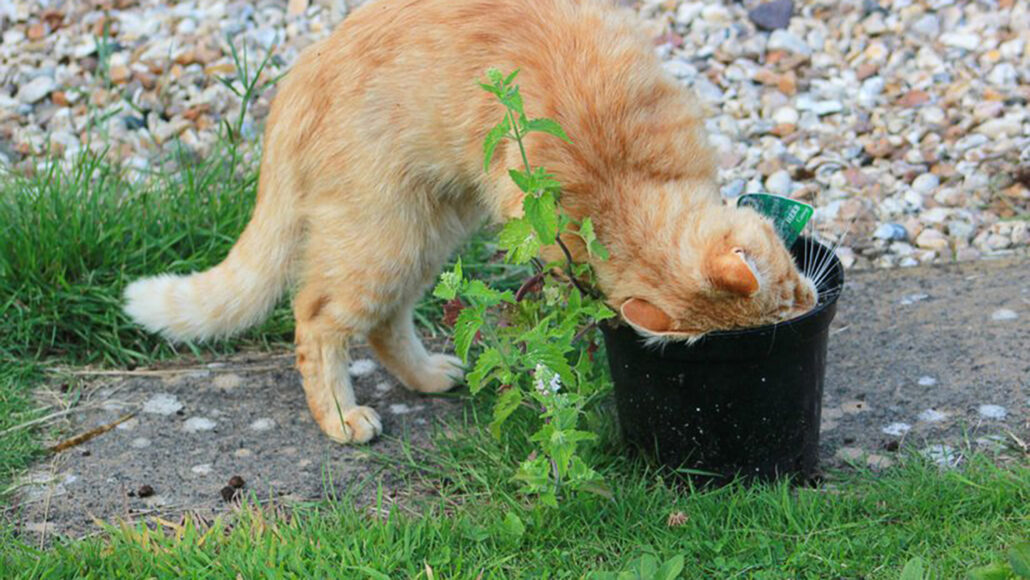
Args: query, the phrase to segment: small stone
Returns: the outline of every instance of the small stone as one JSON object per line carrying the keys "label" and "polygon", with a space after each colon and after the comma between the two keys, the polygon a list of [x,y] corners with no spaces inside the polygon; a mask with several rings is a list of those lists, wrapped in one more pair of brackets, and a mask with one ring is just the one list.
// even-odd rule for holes
{"label": "small stone", "polygon": [[46,36],[46,28],[44,24],[38,22],[29,26],[26,33],[27,37],[30,41],[38,41]]}
{"label": "small stone", "polygon": [[1010,63],[998,63],[987,76],[987,80],[993,85],[1001,87],[1009,86],[1013,86],[1018,82],[1019,76],[1015,66]]}
{"label": "small stone", "polygon": [[956,467],[962,458],[951,446],[940,444],[935,444],[925,448],[920,452],[923,456],[940,465],[946,467]]}
{"label": "small stone", "polygon": [[369,359],[359,359],[354,361],[349,365],[348,370],[349,374],[356,377],[365,376],[374,372],[378,368],[375,362]]}
{"label": "small stone", "polygon": [[385,393],[390,391],[393,387],[392,383],[386,382],[380,382],[375,385],[375,390],[380,393]]}
{"label": "small stone", "polygon": [[1007,415],[1007,409],[1002,406],[991,404],[984,404],[979,406],[978,411],[979,415],[985,418],[989,419],[1004,420]]}
{"label": "small stone", "polygon": [[217,424],[215,421],[205,417],[193,417],[183,422],[183,431],[190,433],[194,433],[213,430]]}
{"label": "small stone", "polygon": [[877,454],[871,454],[865,458],[868,465],[871,469],[880,470],[886,469],[894,465],[894,460],[888,457]]}
{"label": "small stone", "polygon": [[183,409],[183,404],[179,402],[175,396],[165,393],[159,393],[148,400],[143,404],[142,412],[152,414],[162,415],[166,416],[171,415]]}
{"label": "small stone", "polygon": [[981,39],[979,35],[971,33],[953,32],[948,32],[943,34],[939,37],[939,41],[944,45],[969,51],[976,50],[981,44]]}
{"label": "small stone", "polygon": [[1008,117],[1004,117],[986,121],[975,128],[976,132],[994,139],[1017,136],[1022,133],[1022,123],[1017,120],[1011,119]]}
{"label": "small stone", "polygon": [[849,447],[845,446],[838,449],[835,454],[836,457],[842,460],[849,461],[859,461],[865,454],[863,449],[855,447]]}
{"label": "small stone", "polygon": [[761,4],[748,12],[748,17],[759,29],[769,31],[787,28],[789,26],[794,7],[793,0],[772,0],[772,1]]}
{"label": "small stone", "polygon": [[27,104],[33,104],[43,99],[57,88],[57,84],[53,78],[46,76],[40,76],[20,86],[16,98],[21,102]]}
{"label": "small stone", "polygon": [[191,467],[191,472],[198,475],[207,475],[211,473],[212,469],[212,465],[208,463],[209,464],[201,464],[195,465]]}
{"label": "small stone", "polygon": [[1008,321],[1015,320],[1019,318],[1018,314],[1014,311],[1009,309],[998,309],[993,312],[991,316],[992,320],[997,321]]}
{"label": "small stone", "polygon": [[849,402],[842,403],[840,407],[842,412],[846,414],[857,414],[871,410],[870,409],[867,403],[863,401],[847,401]]}
{"label": "small stone", "polygon": [[270,418],[259,418],[250,424],[250,429],[254,431],[266,431],[270,430],[274,428],[276,424],[274,420]]}
{"label": "small stone", "polygon": [[930,95],[925,91],[916,89],[909,91],[898,100],[898,105],[909,108],[919,106],[930,101]]}
{"label": "small stone", "polygon": [[883,427],[881,431],[887,435],[896,436],[902,436],[911,430],[911,425],[901,422],[895,422]]}
{"label": "small stone", "polygon": [[213,379],[212,384],[217,388],[223,390],[231,390],[241,385],[244,379],[240,375],[233,373],[223,373],[218,375]]}
{"label": "small stone", "polygon": [[918,379],[917,384],[924,387],[931,387],[937,385],[937,379],[931,376],[923,376]]}
{"label": "small stone", "polygon": [[929,298],[929,295],[925,294],[912,294],[906,296],[902,298],[899,304],[907,306],[920,302]]}
{"label": "small stone", "polygon": [[786,30],[779,29],[772,32],[768,41],[767,50],[771,51],[780,50],[804,56],[810,56],[812,52],[811,48],[807,45],[803,39],[792,33]]}
{"label": "small stone", "polygon": [[926,195],[930,194],[939,186],[940,182],[939,177],[931,173],[927,173],[919,176],[912,182],[912,189],[921,194]]}
{"label": "small stone", "polygon": [[773,114],[773,120],[779,124],[783,124],[796,125],[800,117],[798,111],[791,107],[779,107]]}
{"label": "small stone", "polygon": [[937,38],[940,33],[940,23],[938,17],[933,14],[926,14],[912,23],[909,29],[913,34],[927,40],[933,40]]}
{"label": "small stone", "polygon": [[131,447],[139,449],[149,447],[151,444],[151,440],[143,437],[140,437],[133,440],[130,444]]}
{"label": "small stone", "polygon": [[787,196],[791,192],[793,183],[789,171],[781,169],[775,172],[766,179],[765,184],[767,191],[776,195]]}
{"label": "small stone", "polygon": [[899,224],[893,223],[886,223],[880,225],[873,234],[873,238],[891,241],[904,241],[908,239],[908,233],[905,227]]}
{"label": "small stone", "polygon": [[935,423],[943,421],[949,416],[946,413],[940,412],[933,409],[927,409],[919,414],[917,418],[920,421],[928,423]]}
{"label": "small stone", "polygon": [[108,74],[111,81],[116,84],[125,84],[131,77],[131,72],[127,66],[121,65],[111,67]]}
{"label": "small stone", "polygon": [[925,228],[914,241],[918,247],[929,250],[940,251],[946,250],[950,245],[947,237],[942,233],[932,228]]}

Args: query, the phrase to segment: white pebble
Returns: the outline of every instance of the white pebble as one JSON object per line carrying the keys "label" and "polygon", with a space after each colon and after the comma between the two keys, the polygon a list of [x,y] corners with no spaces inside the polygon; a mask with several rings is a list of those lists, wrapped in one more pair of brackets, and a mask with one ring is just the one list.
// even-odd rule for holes
{"label": "white pebble", "polygon": [[928,387],[937,385],[937,380],[933,377],[929,376],[923,376],[918,379],[918,385]]}
{"label": "white pebble", "polygon": [[212,465],[208,463],[206,464],[199,464],[191,467],[191,472],[198,475],[207,475],[211,473],[212,469]]}
{"label": "white pebble", "polygon": [[1008,309],[998,309],[992,313],[991,320],[998,321],[1006,321],[1015,320],[1018,318],[1018,314],[1012,310]]}
{"label": "white pebble", "polygon": [[209,431],[215,428],[216,422],[205,417],[193,417],[183,422],[183,430],[192,433],[203,431]]}
{"label": "white pebble", "polygon": [[149,439],[142,437],[138,437],[130,442],[131,447],[139,449],[148,447],[151,445],[151,441]]}
{"label": "white pebble", "polygon": [[393,387],[392,383],[386,382],[381,382],[374,385],[377,392],[384,393],[390,391]]}
{"label": "white pebble", "polygon": [[928,458],[939,465],[947,467],[954,467],[959,463],[961,456],[951,446],[940,444],[925,447],[921,452],[923,456]]}
{"label": "white pebble", "polygon": [[930,297],[926,294],[912,294],[904,297],[900,302],[901,305],[910,305],[924,300]]}
{"label": "white pebble", "polygon": [[353,376],[359,377],[368,375],[374,372],[378,368],[375,362],[369,359],[359,359],[354,361],[349,365],[348,372]]}
{"label": "white pebble", "polygon": [[274,428],[276,424],[274,420],[270,418],[260,418],[251,423],[250,429],[254,431],[265,431],[270,430]]}
{"label": "white pebble", "polygon": [[144,403],[142,410],[145,413],[163,415],[167,416],[175,413],[184,407],[175,396],[165,393],[161,393],[152,397]]}
{"label": "white pebble", "polygon": [[882,432],[888,435],[895,436],[901,436],[911,430],[911,425],[901,422],[896,422],[882,428]]}
{"label": "white pebble", "polygon": [[978,411],[981,416],[985,418],[1003,420],[1007,415],[1007,409],[1002,406],[990,404],[983,404],[985,405],[980,405]]}
{"label": "white pebble", "polygon": [[928,409],[918,414],[918,420],[924,422],[933,423],[942,421],[948,417],[947,413],[940,412],[933,409]]}

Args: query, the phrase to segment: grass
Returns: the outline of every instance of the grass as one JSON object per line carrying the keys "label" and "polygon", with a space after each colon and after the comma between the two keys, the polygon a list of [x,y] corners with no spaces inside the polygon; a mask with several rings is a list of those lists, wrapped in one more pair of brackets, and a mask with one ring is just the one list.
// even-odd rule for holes
{"label": "grass", "polygon": [[[881,475],[861,470],[838,473],[822,489],[735,485],[703,492],[674,487],[633,459],[624,459],[610,431],[585,456],[604,473],[614,491],[615,502],[594,496],[571,497],[555,510],[532,507],[510,479],[529,448],[515,440],[497,441],[481,430],[476,415],[490,403],[468,404],[469,419],[440,431],[437,452],[375,458],[386,471],[406,475],[411,490],[403,505],[378,518],[345,497],[295,509],[289,517],[256,508],[244,510],[236,521],[223,520],[210,527],[197,522],[178,527],[118,527],[84,541],[62,541],[43,552],[20,542],[11,528],[0,527],[0,576],[21,578],[200,577],[495,578],[581,577],[591,570],[621,570],[639,555],[686,556],[686,578],[897,578],[906,561],[920,556],[936,578],[958,578],[973,566],[1001,559],[1007,547],[1027,537],[1030,526],[1030,470],[1024,465],[1000,467],[988,457],[976,456],[960,471],[943,471],[914,457]],[[0,485],[39,453],[34,430],[17,427],[46,414],[30,397],[42,366],[58,363],[132,366],[183,354],[133,327],[120,311],[120,292],[129,280],[161,271],[184,272],[210,267],[224,256],[249,217],[256,182],[254,172],[236,156],[183,163],[181,172],[155,174],[145,181],[94,157],[85,156],[66,170],[55,164],[34,175],[0,175],[0,288],[0,463]],[[243,347],[275,348],[291,340],[292,319],[284,301],[267,323],[235,340],[187,348],[193,355],[212,356]],[[493,260],[494,247],[482,237],[465,248],[463,262],[480,276],[514,286],[523,274]],[[430,300],[419,308],[420,319],[431,328],[438,324],[441,305]],[[667,518],[678,511],[687,517],[680,526],[669,527]],[[603,412],[594,418],[597,426],[614,424]]]}
{"label": "grass", "polygon": [[[245,508],[232,526],[222,519],[210,527],[192,520],[176,527],[112,527],[108,536],[61,544],[42,552],[7,537],[0,551],[0,567],[20,571],[15,578],[203,577],[490,578],[582,578],[589,570],[622,570],[628,561],[649,553],[661,560],[685,556],[684,578],[897,578],[906,561],[919,556],[935,578],[958,579],[973,565],[1003,558],[1003,548],[1025,537],[1030,521],[1030,470],[1022,466],[1009,471],[980,456],[961,471],[944,471],[914,458],[885,474],[860,471],[840,475],[833,484],[819,489],[793,488],[785,484],[751,487],[733,485],[703,493],[672,486],[640,464],[608,454],[604,470],[617,492],[614,502],[593,495],[570,499],[557,510],[533,507],[511,492],[509,460],[513,450],[477,430],[474,419],[460,437],[451,437],[434,457],[380,458],[385,469],[407,471],[414,493],[403,510],[380,498],[373,511],[356,507],[346,498],[296,509],[288,517],[255,507]],[[669,526],[669,515],[679,512],[685,516],[679,525]]]}

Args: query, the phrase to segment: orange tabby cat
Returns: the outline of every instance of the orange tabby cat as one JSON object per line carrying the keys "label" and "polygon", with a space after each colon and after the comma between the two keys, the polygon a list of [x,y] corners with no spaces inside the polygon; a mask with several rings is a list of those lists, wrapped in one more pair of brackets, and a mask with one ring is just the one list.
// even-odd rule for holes
{"label": "orange tabby cat", "polygon": [[[458,358],[426,352],[413,325],[412,310],[451,252],[486,220],[499,221],[521,214],[522,194],[507,177],[507,168],[521,165],[517,148],[502,142],[488,173],[483,173],[482,142],[504,111],[477,83],[489,67],[522,71],[519,78],[528,116],[555,118],[571,137],[571,145],[546,135],[530,135],[527,144],[530,160],[549,169],[565,186],[561,203],[574,218],[591,215],[599,238],[610,250],[611,260],[593,264],[607,301],[640,332],[655,339],[695,338],[711,330],[750,326],[783,319],[815,305],[814,286],[800,275],[769,222],[752,211],[722,205],[700,111],[685,90],[666,75],[631,13],[591,0],[378,0],[355,11],[329,38],[308,48],[281,84],[267,122],[256,209],[248,226],[224,262],[208,271],[187,276],[164,275],[138,281],[126,288],[127,312],[142,325],[175,341],[227,336],[263,319],[295,275],[300,281],[295,303],[297,359],[312,416],[327,435],[340,442],[367,442],[382,431],[376,411],[356,403],[347,371],[348,342],[365,335],[386,368],[410,389],[425,393],[445,392],[463,379]],[[579,241],[568,239],[576,260],[588,259]]]}

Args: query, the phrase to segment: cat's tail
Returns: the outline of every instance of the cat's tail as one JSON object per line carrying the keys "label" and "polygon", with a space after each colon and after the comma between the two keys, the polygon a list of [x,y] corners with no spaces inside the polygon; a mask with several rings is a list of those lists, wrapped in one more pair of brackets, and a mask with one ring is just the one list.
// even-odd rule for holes
{"label": "cat's tail", "polygon": [[262,321],[275,305],[287,285],[293,259],[300,242],[302,226],[298,210],[292,199],[289,184],[281,183],[284,176],[269,165],[267,158],[260,175],[257,203],[252,218],[225,260],[209,270],[182,276],[165,274],[138,280],[130,284],[124,292],[126,313],[140,325],[173,341],[201,340],[228,336]]}

